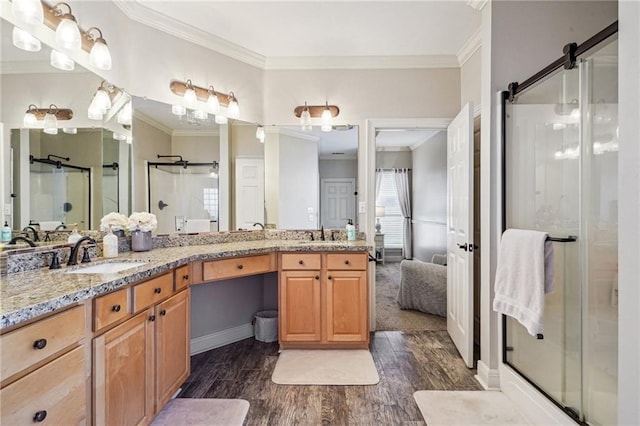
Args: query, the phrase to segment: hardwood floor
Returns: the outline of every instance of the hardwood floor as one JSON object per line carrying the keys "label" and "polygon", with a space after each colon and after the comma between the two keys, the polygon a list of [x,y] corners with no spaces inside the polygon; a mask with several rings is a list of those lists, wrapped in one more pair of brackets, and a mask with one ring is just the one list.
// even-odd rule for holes
{"label": "hardwood floor", "polygon": [[416,390],[481,390],[480,386],[473,377],[476,371],[465,366],[446,331],[419,331],[409,332],[384,331],[372,333],[371,350],[381,380],[376,386],[299,386],[277,385],[270,380],[278,355],[278,343],[264,343],[248,339],[191,357],[191,374],[185,383],[179,398],[241,398],[249,401],[250,406],[245,425],[308,425],[312,424],[339,425],[357,424],[394,425],[425,424],[412,395]]}

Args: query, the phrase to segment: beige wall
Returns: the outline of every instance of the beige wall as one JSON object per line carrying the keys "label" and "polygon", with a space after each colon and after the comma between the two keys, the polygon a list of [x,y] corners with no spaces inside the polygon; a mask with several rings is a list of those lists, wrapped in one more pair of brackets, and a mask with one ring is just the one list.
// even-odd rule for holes
{"label": "beige wall", "polygon": [[413,163],[411,151],[376,151],[376,161],[375,168],[411,168]]}
{"label": "beige wall", "polygon": [[473,102],[474,108],[481,106],[481,47],[460,67],[460,105],[462,106],[469,102]]}

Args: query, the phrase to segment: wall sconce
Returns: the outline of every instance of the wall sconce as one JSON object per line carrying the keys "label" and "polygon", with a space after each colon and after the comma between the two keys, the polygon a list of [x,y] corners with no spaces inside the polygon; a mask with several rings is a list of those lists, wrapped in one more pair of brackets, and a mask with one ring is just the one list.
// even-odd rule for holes
{"label": "wall sconce", "polygon": [[[215,122],[219,124],[227,124],[227,117],[237,119],[240,114],[238,101],[233,92],[227,94],[215,91],[211,84],[207,89],[193,85],[190,79],[185,82],[175,81],[170,82],[170,88],[173,93],[182,97],[182,105],[172,105],[172,112],[176,115],[185,115],[188,109],[207,112],[205,109],[198,106],[198,100],[206,104],[206,108],[209,113],[215,114]],[[220,106],[227,107],[227,116],[220,111]]]}
{"label": "wall sconce", "polygon": [[260,125],[258,125],[256,131],[256,138],[262,143],[264,143],[265,139],[265,131],[264,126]]}
{"label": "wall sconce", "polygon": [[122,108],[118,113],[117,118],[117,122],[120,124],[127,125],[131,125],[132,123],[132,108],[131,101],[128,101]]}
{"label": "wall sconce", "polygon": [[57,125],[57,120],[70,120],[73,116],[73,111],[70,109],[59,109],[55,104],[51,104],[48,109],[39,109],[35,104],[30,104],[23,119],[23,126],[27,128],[34,128],[38,127],[38,121],[43,119],[43,132],[50,134],[57,134],[58,130]]}
{"label": "wall sconce", "polygon": [[66,71],[71,71],[75,69],[75,62],[66,55],[54,49],[52,49],[50,57],[50,64],[55,68]]}
{"label": "wall sconce", "polygon": [[12,40],[14,46],[22,50],[36,52],[41,50],[41,42],[37,39],[27,32],[17,27],[13,27]]}
{"label": "wall sconce", "polygon": [[[112,107],[112,97],[115,97],[123,91],[105,80],[103,80],[96,92],[88,108],[88,118],[94,120],[102,120],[104,116]],[[119,123],[123,125],[128,123]],[[123,119],[125,118],[123,114]]]}
{"label": "wall sconce", "polygon": [[331,131],[332,127],[331,122],[332,118],[338,116],[340,111],[338,106],[332,105],[328,105],[328,102],[325,102],[325,105],[309,105],[305,102],[305,106],[297,106],[294,110],[294,115],[301,119],[302,130],[310,130],[311,124],[311,118],[321,118],[322,122],[321,130],[326,132]]}
{"label": "wall sconce", "polygon": [[[93,41],[93,45],[90,51],[89,58],[91,65],[103,70],[110,70],[112,67],[112,60],[111,55],[100,29],[96,27],[91,27],[86,32],[86,36],[89,40]],[[91,31],[97,32],[97,35],[92,35]]]}
{"label": "wall sconce", "polygon": [[11,3],[11,8],[13,15],[20,19],[22,21],[31,25],[44,24],[44,14],[42,5],[40,0],[13,0]]}
{"label": "wall sconce", "polygon": [[[54,5],[52,9],[54,16],[59,18],[59,21],[55,30],[55,39],[57,44],[61,47],[68,50],[75,51],[80,50],[82,43],[80,31],[75,17],[72,13],[71,7],[66,2],[61,2]],[[61,6],[65,6],[68,10],[67,14],[62,10]]]}

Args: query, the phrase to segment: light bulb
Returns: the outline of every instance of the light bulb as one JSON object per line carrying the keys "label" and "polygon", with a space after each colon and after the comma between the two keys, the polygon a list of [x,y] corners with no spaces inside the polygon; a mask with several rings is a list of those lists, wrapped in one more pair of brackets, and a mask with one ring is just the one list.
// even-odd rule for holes
{"label": "light bulb", "polygon": [[220,106],[218,98],[216,94],[210,92],[209,96],[207,100],[207,104],[208,112],[213,114],[217,114],[220,110]]}
{"label": "light bulb", "polygon": [[17,27],[14,27],[12,37],[13,45],[18,48],[27,51],[36,52],[41,50],[41,42],[37,39],[27,32]]}
{"label": "light bulb", "polygon": [[90,51],[89,60],[91,65],[99,69],[104,70],[110,70],[112,67],[112,60],[110,52],[104,39],[98,37],[94,42],[93,46]]}
{"label": "light bulb", "polygon": [[172,105],[172,112],[173,114],[178,116],[182,116],[186,114],[186,109],[183,105],[179,105],[176,104]]}
{"label": "light bulb", "polygon": [[24,22],[33,25],[44,24],[44,15],[42,5],[40,0],[13,0],[11,3],[12,14]]}
{"label": "light bulb", "polygon": [[300,123],[302,126],[303,130],[310,130],[311,124],[311,117],[310,112],[305,102],[305,106],[300,116]]}
{"label": "light bulb", "polygon": [[197,96],[195,90],[192,88],[188,87],[185,91],[184,95],[183,96],[183,106],[190,109],[195,109],[197,104]]}
{"label": "light bulb", "polygon": [[262,143],[264,143],[265,137],[265,130],[263,126],[258,126],[256,130],[256,138]]}
{"label": "light bulb", "polygon": [[66,55],[54,49],[51,52],[50,59],[50,63],[53,67],[61,70],[70,71],[74,70],[75,66],[75,62]]}
{"label": "light bulb", "polygon": [[62,129],[64,133],[69,134],[77,134],[78,132],[77,128],[75,127],[65,127]]}
{"label": "light bulb", "polygon": [[29,111],[24,115],[23,122],[23,127],[28,128],[34,128],[38,126],[38,120],[35,114]]}
{"label": "light bulb", "polygon": [[322,123],[321,126],[321,130],[324,132],[330,132],[332,129],[331,121],[332,117],[331,112],[327,107],[322,113],[321,118]]}
{"label": "light bulb", "polygon": [[107,92],[103,88],[99,88],[96,92],[92,104],[98,109],[100,109],[103,114],[107,112],[112,106],[110,98]]}
{"label": "light bulb", "polygon": [[53,135],[58,133],[57,123],[57,119],[55,115],[48,111],[44,118],[44,120],[43,131],[48,134],[52,134]]}
{"label": "light bulb", "polygon": [[56,43],[64,49],[76,51],[81,49],[81,38],[80,31],[73,15],[69,14],[63,14],[59,23],[56,29],[55,35]]}
{"label": "light bulb", "polygon": [[234,119],[238,119],[240,115],[239,106],[237,101],[233,95],[231,93],[231,99],[227,107],[227,116],[230,118]]}
{"label": "light bulb", "polygon": [[131,102],[127,102],[122,108],[119,112],[117,116],[117,122],[120,124],[128,125],[132,124],[132,109]]}

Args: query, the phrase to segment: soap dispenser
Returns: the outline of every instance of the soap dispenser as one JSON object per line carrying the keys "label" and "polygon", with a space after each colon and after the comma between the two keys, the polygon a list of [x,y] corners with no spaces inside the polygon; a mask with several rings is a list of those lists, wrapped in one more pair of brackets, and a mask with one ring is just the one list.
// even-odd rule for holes
{"label": "soap dispenser", "polygon": [[82,237],[78,232],[76,228],[74,228],[69,236],[67,241],[71,244],[75,244],[78,240],[82,238]]}
{"label": "soap dispenser", "polygon": [[110,226],[108,232],[103,238],[103,256],[106,258],[113,258],[118,256],[118,239],[113,233]]}
{"label": "soap dispenser", "polygon": [[356,238],[356,231],[352,219],[348,219],[347,226],[346,224],[346,229],[347,239],[350,241],[354,241]]}
{"label": "soap dispenser", "polygon": [[0,235],[0,240],[3,242],[10,242],[12,238],[12,231],[10,226],[9,226],[7,221],[5,221],[4,225],[2,228]]}

